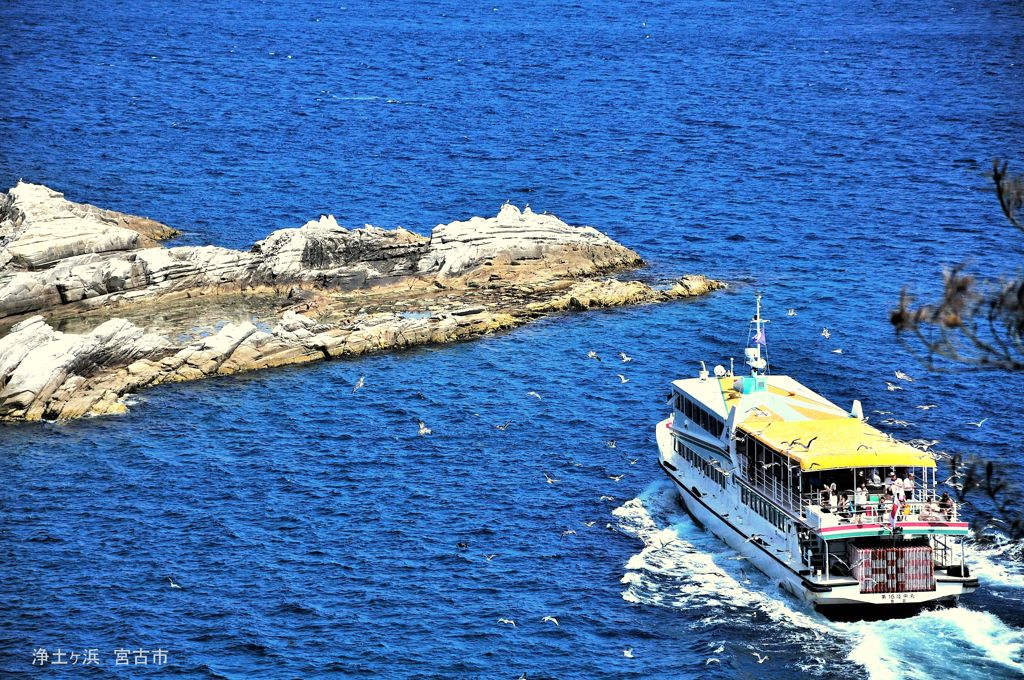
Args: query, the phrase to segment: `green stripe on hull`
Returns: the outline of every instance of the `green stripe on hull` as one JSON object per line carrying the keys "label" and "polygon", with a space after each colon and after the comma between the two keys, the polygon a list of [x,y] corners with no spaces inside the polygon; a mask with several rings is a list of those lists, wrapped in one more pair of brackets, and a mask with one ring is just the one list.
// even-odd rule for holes
{"label": "green stripe on hull", "polygon": [[[875,531],[832,532],[820,535],[826,541],[830,540],[863,537],[888,536],[893,535],[887,530],[877,530]],[[967,535],[967,530],[959,529],[929,529],[925,530],[905,529],[901,534],[905,536],[914,535],[928,535],[932,534],[955,535]]]}

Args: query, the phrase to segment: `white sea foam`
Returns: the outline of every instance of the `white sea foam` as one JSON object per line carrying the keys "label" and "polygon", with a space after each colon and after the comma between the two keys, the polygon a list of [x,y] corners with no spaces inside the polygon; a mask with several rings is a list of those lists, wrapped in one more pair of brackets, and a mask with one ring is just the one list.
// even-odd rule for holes
{"label": "white sea foam", "polygon": [[953,668],[970,669],[974,677],[1007,678],[1024,676],[1024,666],[1021,662],[1024,649],[1024,631],[1010,627],[993,614],[959,607],[926,612],[907,620],[835,624],[850,631],[857,642],[847,658],[864,666],[873,680],[899,677],[909,680],[929,680]]}
{"label": "white sea foam", "polygon": [[1020,544],[999,536],[994,543],[983,545],[968,543],[966,550],[966,557],[973,574],[979,577],[983,587],[996,586],[1017,589],[1024,589],[1024,564],[1020,560]]}
{"label": "white sea foam", "polygon": [[[693,524],[679,504],[674,490],[667,481],[653,483],[637,497],[613,511],[621,531],[642,541],[644,547],[626,561],[622,596],[627,602],[702,612],[702,626],[737,619],[736,608],[750,609],[753,615],[764,615],[778,625],[771,630],[774,641],[791,640],[806,652],[806,663],[798,664],[804,671],[814,675],[835,673],[825,659],[836,658],[836,647],[847,650],[847,659],[862,666],[872,680],[892,678],[928,679],[947,674],[952,667],[983,669],[991,677],[1016,677],[1023,673],[1024,631],[1008,626],[994,615],[961,607],[928,612],[900,621],[837,623],[828,621],[806,605],[778,591],[770,580],[718,539]],[[1002,559],[1010,545],[968,548],[968,559],[982,579],[1012,588],[1024,587],[1024,573],[1019,564]]]}

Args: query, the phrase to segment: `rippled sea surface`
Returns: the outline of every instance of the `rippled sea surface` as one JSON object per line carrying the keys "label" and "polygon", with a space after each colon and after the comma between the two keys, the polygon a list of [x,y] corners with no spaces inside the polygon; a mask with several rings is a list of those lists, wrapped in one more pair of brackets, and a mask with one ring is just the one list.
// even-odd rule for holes
{"label": "rippled sea surface", "polygon": [[[997,155],[1024,171],[1024,8],[1009,0],[945,3],[844,2],[496,3],[470,8],[458,2],[326,3],[0,3],[0,186],[25,178],[62,190],[71,199],[150,216],[186,231],[181,243],[246,247],[269,232],[332,212],[345,225],[405,226],[425,234],[437,223],[494,213],[506,199],[604,230],[648,260],[647,279],[698,271],[733,283],[731,290],[693,301],[556,317],[476,342],[158,388],[134,398],[126,416],[0,427],[0,674],[33,678],[33,649],[100,650],[101,674],[149,675],[158,669],[114,666],[115,648],[168,649],[161,675],[189,677],[654,677],[861,678],[1010,677],[1022,675],[1024,573],[1019,546],[973,547],[969,553],[985,586],[957,610],[925,614],[899,623],[831,624],[788,597],[691,523],[658,473],[653,434],[669,381],[741,353],[755,288],[764,292],[773,365],[844,405],[855,398],[912,423],[894,435],[940,439],[946,451],[992,457],[1015,484],[1024,484],[1020,438],[1024,377],[996,372],[927,373],[894,337],[886,318],[904,285],[925,298],[936,291],[943,266],[962,261],[998,275],[1021,267],[1024,242],[1002,219],[984,173]],[[895,393],[884,388],[898,368],[917,378]]]}

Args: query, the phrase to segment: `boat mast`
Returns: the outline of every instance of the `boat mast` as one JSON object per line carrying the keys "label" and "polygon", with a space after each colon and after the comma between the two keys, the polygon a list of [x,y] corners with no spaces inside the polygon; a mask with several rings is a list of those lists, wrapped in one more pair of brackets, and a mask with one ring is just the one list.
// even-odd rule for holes
{"label": "boat mast", "polygon": [[[756,312],[750,323],[751,327],[748,331],[748,339],[745,353],[746,363],[751,369],[751,376],[765,375],[770,371],[767,359],[767,346],[764,325],[770,321],[761,318],[761,293],[756,293]],[[764,356],[762,356],[762,346],[764,350]],[[749,331],[753,331],[752,336]]]}

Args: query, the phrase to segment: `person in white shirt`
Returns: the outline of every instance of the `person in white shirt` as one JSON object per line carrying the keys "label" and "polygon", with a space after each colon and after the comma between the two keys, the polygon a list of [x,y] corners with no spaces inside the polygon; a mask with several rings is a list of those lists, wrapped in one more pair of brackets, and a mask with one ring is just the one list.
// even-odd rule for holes
{"label": "person in white shirt", "polygon": [[895,501],[901,504],[905,503],[905,489],[903,480],[895,476],[894,472],[890,478],[890,491],[893,496]]}
{"label": "person in white shirt", "polygon": [[906,498],[909,500],[914,500],[915,490],[915,477],[913,472],[910,472],[908,476],[903,480],[903,484]]}

